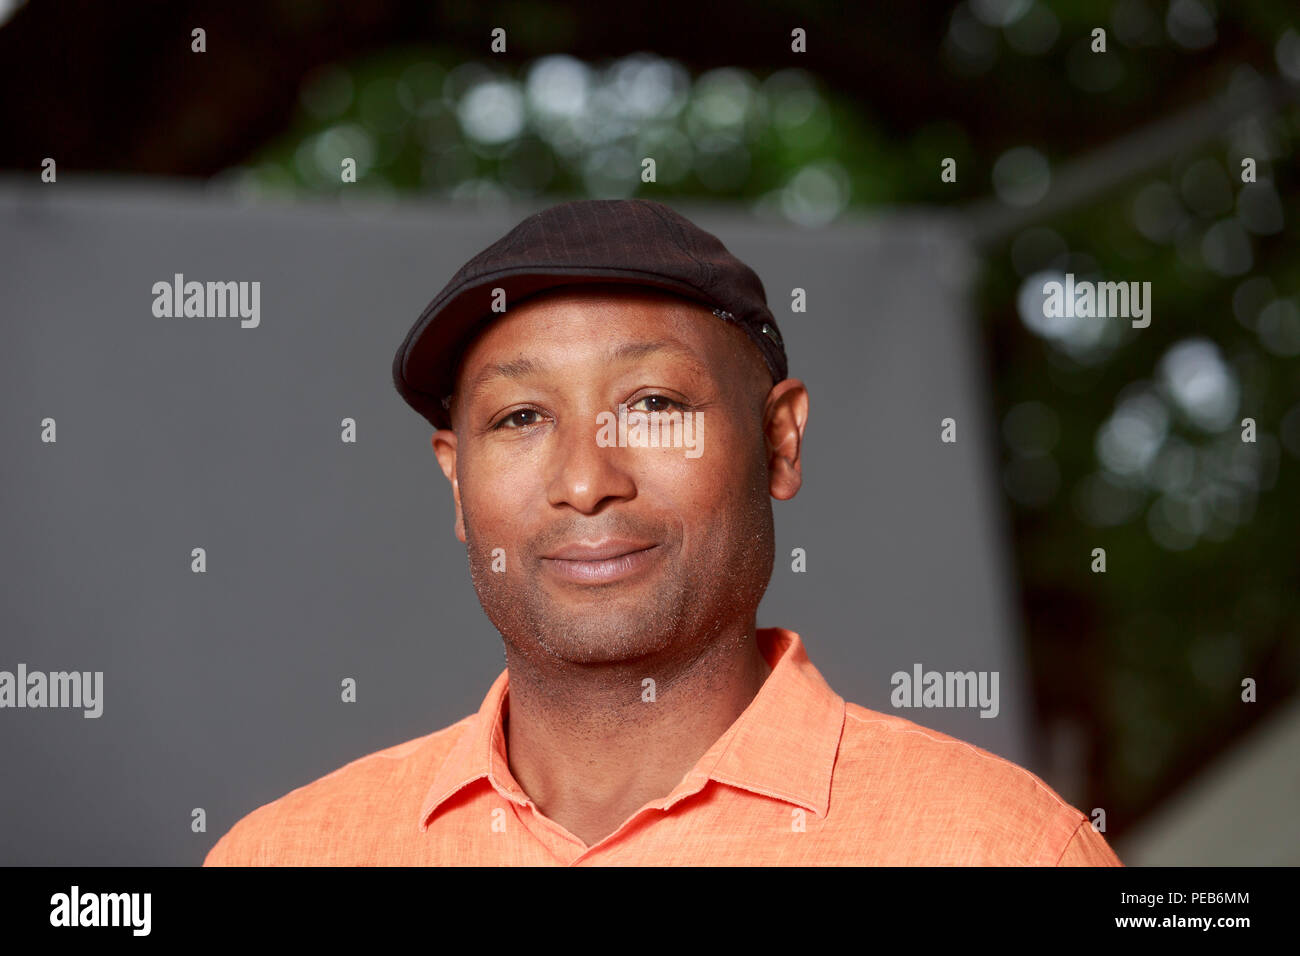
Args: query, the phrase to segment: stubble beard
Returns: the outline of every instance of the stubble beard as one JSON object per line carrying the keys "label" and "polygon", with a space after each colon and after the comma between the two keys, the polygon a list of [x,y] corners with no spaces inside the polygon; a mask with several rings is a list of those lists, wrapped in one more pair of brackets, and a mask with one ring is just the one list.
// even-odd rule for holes
{"label": "stubble beard", "polygon": [[[506,571],[492,571],[494,544],[480,539],[468,509],[463,513],[471,577],[479,602],[509,648],[516,654],[541,664],[561,662],[589,666],[624,664],[669,653],[698,653],[722,632],[751,620],[770,579],[774,558],[774,534],[771,509],[766,500],[751,497],[699,533],[703,546],[686,567],[679,540],[660,541],[665,551],[647,581],[628,580],[605,587],[581,588],[543,582],[539,556],[506,554]],[[571,591],[576,596],[568,602],[561,591]]]}

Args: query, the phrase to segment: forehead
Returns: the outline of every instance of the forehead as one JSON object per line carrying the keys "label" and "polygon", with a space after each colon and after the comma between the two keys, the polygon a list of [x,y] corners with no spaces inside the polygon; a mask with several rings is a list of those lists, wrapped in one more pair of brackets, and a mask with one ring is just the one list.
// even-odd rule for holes
{"label": "forehead", "polygon": [[[459,386],[472,386],[483,366],[526,355],[550,365],[578,355],[607,356],[617,350],[630,359],[657,351],[685,359],[693,358],[710,368],[730,349],[729,334],[741,334],[713,315],[709,306],[673,294],[643,287],[601,283],[555,288],[521,301],[481,333],[461,358],[457,381]],[[657,350],[636,345],[660,344]]]}

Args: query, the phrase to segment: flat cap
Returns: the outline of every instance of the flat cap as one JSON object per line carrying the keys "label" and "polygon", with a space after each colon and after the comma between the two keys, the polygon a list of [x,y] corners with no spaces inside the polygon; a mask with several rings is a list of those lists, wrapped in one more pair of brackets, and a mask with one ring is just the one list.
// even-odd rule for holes
{"label": "flat cap", "polygon": [[623,282],[669,291],[711,307],[718,318],[738,325],[758,347],[775,383],[787,378],[787,361],[781,334],[767,305],[764,288],[756,273],[727,250],[720,240],[662,203],[643,199],[573,201],[555,205],[524,219],[507,234],[468,261],[426,307],[397,350],[393,364],[393,381],[402,398],[436,428],[451,428],[449,405],[460,358],[476,337],[504,313],[491,311],[495,289],[503,289],[507,309],[529,296],[557,286],[595,282]]}

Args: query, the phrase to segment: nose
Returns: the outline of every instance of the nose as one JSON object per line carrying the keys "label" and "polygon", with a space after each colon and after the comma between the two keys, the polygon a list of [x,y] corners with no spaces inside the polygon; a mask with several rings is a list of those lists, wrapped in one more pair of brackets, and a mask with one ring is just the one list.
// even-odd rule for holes
{"label": "nose", "polygon": [[598,511],[606,499],[632,499],[636,493],[636,484],[627,467],[626,449],[615,446],[603,447],[596,441],[599,429],[595,412],[588,415],[571,416],[558,429],[550,449],[553,459],[550,465],[552,472],[548,487],[548,500],[554,507],[566,504],[583,513],[588,514]]}

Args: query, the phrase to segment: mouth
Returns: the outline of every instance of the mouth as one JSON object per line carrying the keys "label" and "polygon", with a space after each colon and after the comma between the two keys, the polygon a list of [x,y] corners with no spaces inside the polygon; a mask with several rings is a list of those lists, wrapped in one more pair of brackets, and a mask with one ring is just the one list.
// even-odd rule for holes
{"label": "mouth", "polygon": [[541,559],[542,568],[556,578],[569,582],[589,584],[601,584],[622,580],[641,572],[657,560],[661,550],[657,544],[629,548],[623,544],[604,544],[593,547],[571,546],[556,552],[556,556],[546,556]]}

